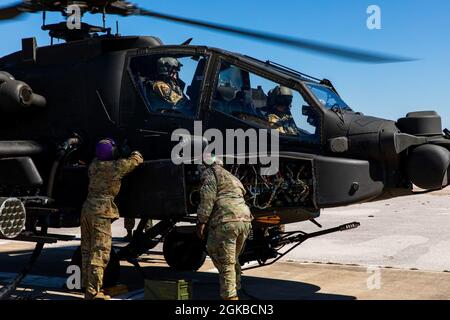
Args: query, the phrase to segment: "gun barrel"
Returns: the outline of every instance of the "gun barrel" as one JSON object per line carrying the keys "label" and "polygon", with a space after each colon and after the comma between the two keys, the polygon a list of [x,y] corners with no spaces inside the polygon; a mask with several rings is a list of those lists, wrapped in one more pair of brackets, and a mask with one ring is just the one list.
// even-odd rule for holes
{"label": "gun barrel", "polygon": [[39,143],[35,141],[0,141],[0,158],[10,157],[31,156],[40,154],[44,152],[44,146]]}

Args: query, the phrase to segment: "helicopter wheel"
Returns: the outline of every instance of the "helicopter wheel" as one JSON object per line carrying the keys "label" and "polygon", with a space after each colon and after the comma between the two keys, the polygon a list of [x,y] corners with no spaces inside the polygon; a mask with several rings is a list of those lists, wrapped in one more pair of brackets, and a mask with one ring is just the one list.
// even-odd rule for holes
{"label": "helicopter wheel", "polygon": [[[111,249],[110,260],[104,272],[103,287],[106,288],[114,286],[118,283],[120,276],[120,261],[116,252],[113,247]],[[82,259],[81,252],[81,247],[78,247],[74,252],[72,256],[71,263],[69,264],[79,266],[82,272],[82,265],[81,263]],[[81,289],[84,291],[84,288]]]}
{"label": "helicopter wheel", "polygon": [[168,265],[173,268],[180,271],[197,271],[203,264],[206,258],[205,244],[197,236],[193,227],[188,226],[186,227],[174,227],[164,239],[163,250],[164,257]]}

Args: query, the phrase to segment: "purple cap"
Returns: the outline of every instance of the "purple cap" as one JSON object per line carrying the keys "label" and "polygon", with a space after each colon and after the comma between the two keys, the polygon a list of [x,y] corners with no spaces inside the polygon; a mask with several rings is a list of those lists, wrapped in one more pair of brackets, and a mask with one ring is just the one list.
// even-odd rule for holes
{"label": "purple cap", "polygon": [[96,156],[98,160],[103,161],[109,161],[114,159],[114,151],[116,147],[116,143],[113,139],[107,138],[109,139],[104,139],[98,142],[96,146]]}

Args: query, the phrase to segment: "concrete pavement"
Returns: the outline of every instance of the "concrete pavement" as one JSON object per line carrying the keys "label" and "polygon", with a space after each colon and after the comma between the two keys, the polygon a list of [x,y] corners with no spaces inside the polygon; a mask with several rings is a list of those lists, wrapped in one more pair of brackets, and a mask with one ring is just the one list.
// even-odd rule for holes
{"label": "concrete pavement", "polygon": [[[450,188],[441,191],[410,196],[343,207],[323,210],[318,220],[325,228],[332,227],[348,222],[359,221],[362,226],[353,230],[328,235],[307,241],[288,255],[287,259],[295,261],[320,262],[330,262],[348,264],[367,265],[436,271],[450,270]],[[287,230],[294,230],[300,228],[306,231],[313,231],[318,229],[312,223],[287,225]]]}
{"label": "concrete pavement", "polygon": [[[267,267],[245,271],[243,284],[246,294],[242,297],[249,299],[450,299],[450,293],[450,245],[450,190],[436,192],[324,210],[318,221],[326,228],[357,220],[362,223],[358,229],[332,234],[309,240],[290,253],[283,261]],[[67,276],[66,272],[73,250],[80,244],[78,239],[46,246],[30,276],[26,278],[16,297],[24,299],[81,299],[81,294],[68,292],[62,288]],[[154,277],[191,279],[194,286],[194,299],[218,299],[217,274],[209,259],[197,273],[174,272],[167,267],[158,247],[151,254],[141,257],[140,261],[147,275]],[[32,244],[9,241],[0,241],[0,283],[7,283],[31,255]],[[139,293],[143,286],[143,277],[128,263],[122,263],[121,282],[127,285],[135,299],[141,297]],[[113,224],[113,233],[116,245],[124,245],[120,238],[125,235],[122,220]],[[287,225],[287,230],[317,231],[317,227],[310,222]],[[79,235],[79,228],[60,230],[67,234]]]}

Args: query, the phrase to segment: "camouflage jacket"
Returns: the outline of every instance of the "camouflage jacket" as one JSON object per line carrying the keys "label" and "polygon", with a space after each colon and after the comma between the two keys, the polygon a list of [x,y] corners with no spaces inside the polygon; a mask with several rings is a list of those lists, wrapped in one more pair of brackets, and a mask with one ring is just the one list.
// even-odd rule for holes
{"label": "camouflage jacket", "polygon": [[163,81],[155,81],[152,86],[153,92],[155,96],[161,99],[165,102],[170,104],[173,105],[177,104],[182,98],[183,100],[183,93],[180,87],[174,84],[167,83]]}
{"label": "camouflage jacket", "polygon": [[241,221],[252,222],[252,216],[249,207],[245,204],[244,196],[246,192],[240,180],[238,179],[220,165],[216,164],[206,169],[202,177],[203,183],[200,192],[200,203],[197,211],[198,223],[208,223],[211,227],[217,225],[223,222]]}
{"label": "camouflage jacket", "polygon": [[128,159],[121,159],[114,161],[102,161],[94,160],[89,167],[89,191],[88,196],[83,206],[82,213],[96,214],[98,217],[115,219],[119,218],[119,212],[114,200],[120,190],[121,184],[121,179],[136,168],[140,164],[143,162],[143,158],[141,154],[134,151]]}
{"label": "camouflage jacket", "polygon": [[268,120],[274,128],[283,134],[294,135],[298,135],[299,132],[292,115],[289,113],[287,114],[271,113],[267,116]]}

